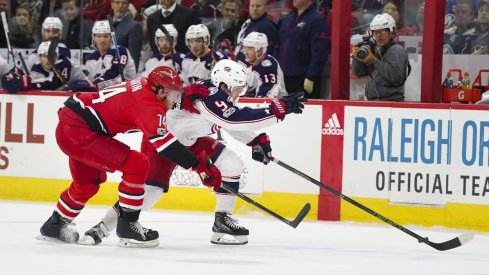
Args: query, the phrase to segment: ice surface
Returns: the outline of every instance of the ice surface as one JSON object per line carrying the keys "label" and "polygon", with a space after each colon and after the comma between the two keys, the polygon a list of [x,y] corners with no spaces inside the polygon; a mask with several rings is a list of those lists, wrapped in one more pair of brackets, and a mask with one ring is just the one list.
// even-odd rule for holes
{"label": "ice surface", "polygon": [[[461,247],[448,251],[440,252],[424,244],[417,243],[416,239],[386,224],[368,224],[337,222],[305,221],[294,229],[270,217],[258,215],[238,217],[240,224],[250,228],[249,244],[244,246],[218,246],[210,244],[211,228],[213,220],[213,213],[178,212],[154,210],[142,213],[140,220],[143,226],[158,230],[160,234],[160,246],[156,248],[121,248],[116,246],[117,238],[114,233],[99,246],[91,247],[42,241],[35,239],[43,222],[51,215],[56,202],[48,204],[21,202],[0,201],[0,230],[1,234],[0,253],[0,274],[64,274],[68,275],[85,274],[172,274],[218,275],[291,274],[489,274],[489,234],[477,232],[473,240]],[[105,212],[106,208],[88,205],[76,220],[76,227],[81,234],[97,222]],[[442,242],[459,235],[463,231],[438,228],[409,227],[411,230],[436,242]]]}

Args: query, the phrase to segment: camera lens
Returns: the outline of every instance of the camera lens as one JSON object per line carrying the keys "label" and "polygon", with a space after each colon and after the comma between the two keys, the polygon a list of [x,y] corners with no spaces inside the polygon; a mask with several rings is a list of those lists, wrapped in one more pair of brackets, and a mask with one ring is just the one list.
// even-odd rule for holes
{"label": "camera lens", "polygon": [[356,55],[358,59],[363,59],[368,55],[368,51],[365,46],[363,46],[359,48]]}

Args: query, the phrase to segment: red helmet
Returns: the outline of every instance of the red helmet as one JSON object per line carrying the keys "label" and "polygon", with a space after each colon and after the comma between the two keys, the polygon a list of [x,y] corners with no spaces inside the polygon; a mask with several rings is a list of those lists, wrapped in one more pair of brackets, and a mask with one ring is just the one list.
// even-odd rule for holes
{"label": "red helmet", "polygon": [[176,71],[169,67],[163,66],[159,66],[154,69],[147,77],[148,84],[149,84],[153,91],[157,91],[157,88],[159,87],[176,91],[182,91],[183,87],[181,80],[179,76]]}

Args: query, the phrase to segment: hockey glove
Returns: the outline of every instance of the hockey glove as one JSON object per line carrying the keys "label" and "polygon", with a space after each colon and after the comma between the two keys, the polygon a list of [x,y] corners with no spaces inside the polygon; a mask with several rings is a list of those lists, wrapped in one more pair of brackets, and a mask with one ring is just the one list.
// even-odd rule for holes
{"label": "hockey glove", "polygon": [[305,92],[297,92],[290,95],[279,98],[273,100],[270,106],[274,114],[278,119],[283,120],[286,114],[294,113],[298,114],[302,113],[302,109],[304,108],[304,102],[308,102],[306,98],[304,98]]}
{"label": "hockey glove", "polygon": [[272,149],[271,150],[270,140],[269,136],[265,133],[262,133],[257,136],[250,142],[247,145],[252,147],[252,159],[267,165],[270,161],[273,158],[271,153]]}
{"label": "hockey glove", "polygon": [[206,99],[209,95],[209,90],[205,85],[199,84],[193,84],[183,88],[183,92],[181,96],[179,108],[187,111],[191,113],[199,114],[200,112],[198,110],[193,104],[195,100],[201,100]]}
{"label": "hockey glove", "polygon": [[14,72],[11,72],[6,74],[2,75],[1,80],[3,89],[5,89],[8,93],[12,94],[16,94],[20,91],[24,91],[30,89],[31,85],[31,80],[29,76],[27,75],[18,74]]}
{"label": "hockey glove", "polygon": [[203,150],[197,157],[199,161],[196,167],[191,168],[198,174],[201,179],[203,184],[208,187],[216,191],[221,187],[222,177],[220,172],[217,168],[207,156]]}
{"label": "hockey glove", "polygon": [[77,92],[94,92],[98,91],[98,86],[93,83],[87,80],[79,79],[77,80],[71,81],[68,85],[66,90],[68,91]]}

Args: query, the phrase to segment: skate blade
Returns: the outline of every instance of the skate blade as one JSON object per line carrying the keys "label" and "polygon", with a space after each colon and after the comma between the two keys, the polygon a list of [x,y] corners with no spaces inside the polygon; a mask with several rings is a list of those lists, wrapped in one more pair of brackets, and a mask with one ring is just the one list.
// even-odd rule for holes
{"label": "skate blade", "polygon": [[220,245],[244,245],[248,243],[248,236],[246,235],[231,235],[223,233],[214,233],[211,239],[211,243],[213,244]]}
{"label": "skate blade", "polygon": [[95,241],[92,237],[88,235],[84,235],[78,242],[78,244],[83,245],[92,246],[96,245]]}
{"label": "skate blade", "polygon": [[38,235],[40,236],[36,236],[36,239],[42,241],[46,241],[50,242],[66,244],[67,243],[55,238],[42,235]]}
{"label": "skate blade", "polygon": [[160,244],[159,243],[158,239],[149,241],[139,241],[132,239],[120,238],[117,245],[120,247],[129,248],[149,248],[156,247]]}

